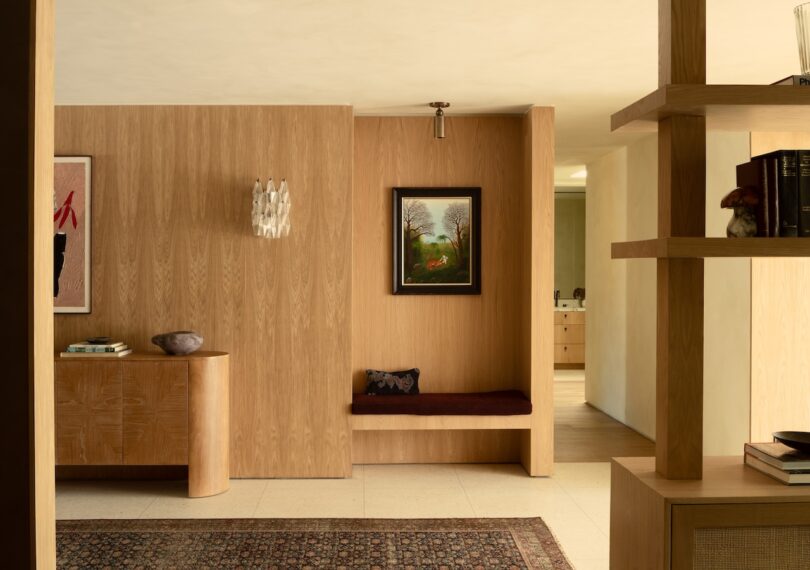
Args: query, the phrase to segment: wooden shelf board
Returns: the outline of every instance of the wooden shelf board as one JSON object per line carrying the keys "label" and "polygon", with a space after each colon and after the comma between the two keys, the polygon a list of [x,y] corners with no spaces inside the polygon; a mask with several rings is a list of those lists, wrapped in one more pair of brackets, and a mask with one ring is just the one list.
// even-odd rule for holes
{"label": "wooden shelf board", "polygon": [[743,85],[668,85],[661,88],[611,116],[611,131],[656,131],[659,120],[674,115],[698,115],[707,117],[707,128],[714,130],[765,131],[795,132],[808,130],[810,126],[810,87],[801,86]]}
{"label": "wooden shelf board", "polygon": [[650,457],[632,458],[613,458],[614,462],[631,473],[644,484],[671,504],[693,504],[722,502],[726,503],[793,502],[810,502],[810,486],[791,486],[785,485],[745,465],[741,456],[735,457],[704,457],[703,478],[700,480],[668,480],[655,472],[655,458]]}
{"label": "wooden shelf board", "polygon": [[651,258],[710,258],[733,257],[810,257],[810,238],[726,238],[673,237],[629,242],[612,243],[612,259]]}
{"label": "wooden shelf board", "polygon": [[503,429],[531,429],[532,415],[489,416],[445,415],[427,416],[399,414],[385,415],[371,414],[367,415],[351,415],[352,429],[356,431],[418,430],[480,430]]}

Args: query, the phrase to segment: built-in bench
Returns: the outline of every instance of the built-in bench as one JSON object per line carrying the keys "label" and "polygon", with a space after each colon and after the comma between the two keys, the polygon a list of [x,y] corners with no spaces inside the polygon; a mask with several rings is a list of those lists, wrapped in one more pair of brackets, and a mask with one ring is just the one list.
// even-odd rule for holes
{"label": "built-in bench", "polygon": [[430,393],[415,395],[379,395],[353,394],[352,411],[352,426],[354,430],[433,429],[531,429],[532,403],[520,390],[477,393]]}

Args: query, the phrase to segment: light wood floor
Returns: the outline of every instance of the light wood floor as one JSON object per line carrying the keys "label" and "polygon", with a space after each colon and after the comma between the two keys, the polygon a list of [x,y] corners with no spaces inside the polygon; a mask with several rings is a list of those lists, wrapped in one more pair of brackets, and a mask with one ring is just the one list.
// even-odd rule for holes
{"label": "light wood floor", "polygon": [[600,462],[609,461],[611,457],[624,457],[655,456],[655,443],[600,411],[588,405],[584,398],[584,380],[566,380],[555,380],[554,392],[555,404],[555,462]]}

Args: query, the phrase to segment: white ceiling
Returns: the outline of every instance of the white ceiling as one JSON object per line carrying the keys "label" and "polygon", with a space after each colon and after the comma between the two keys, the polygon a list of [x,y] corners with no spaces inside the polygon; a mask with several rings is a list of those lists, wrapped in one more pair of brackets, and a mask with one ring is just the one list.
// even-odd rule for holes
{"label": "white ceiling", "polygon": [[[521,112],[531,105],[549,105],[557,108],[557,152],[559,164],[575,165],[589,161],[628,139],[608,133],[610,114],[657,87],[657,2],[653,0],[446,0],[439,2],[412,0],[57,0],[56,92],[57,104],[351,104],[357,114],[429,114],[428,101],[450,100],[449,114]],[[800,0],[708,0],[708,81],[716,83],[767,83],[799,71],[792,8]]]}

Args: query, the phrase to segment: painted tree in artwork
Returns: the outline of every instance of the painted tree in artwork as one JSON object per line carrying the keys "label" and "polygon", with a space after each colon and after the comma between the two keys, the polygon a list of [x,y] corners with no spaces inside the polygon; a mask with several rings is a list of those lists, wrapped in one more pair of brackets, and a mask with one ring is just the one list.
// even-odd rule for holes
{"label": "painted tree in artwork", "polygon": [[434,225],[433,218],[424,202],[419,200],[403,199],[402,216],[404,247],[404,255],[405,267],[409,269],[413,268],[415,243],[422,235],[434,235]]}
{"label": "painted tree in artwork", "polygon": [[458,268],[462,268],[467,265],[469,258],[469,238],[470,224],[469,205],[461,203],[452,203],[446,209],[443,216],[443,226],[447,233],[452,247],[455,253],[456,260]]}

